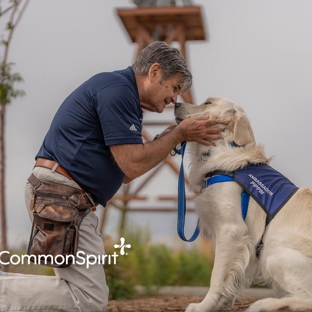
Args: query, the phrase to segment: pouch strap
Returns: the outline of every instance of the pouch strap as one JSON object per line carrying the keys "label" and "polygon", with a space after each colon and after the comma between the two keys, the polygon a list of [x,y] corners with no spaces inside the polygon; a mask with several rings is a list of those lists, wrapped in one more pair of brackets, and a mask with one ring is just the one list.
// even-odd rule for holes
{"label": "pouch strap", "polygon": [[83,190],[60,184],[53,182],[40,181],[37,177],[32,174],[28,179],[29,183],[33,186],[34,190],[34,194],[38,196],[47,196],[67,198],[71,204],[75,207],[79,209],[84,209],[88,208],[95,212],[96,208],[96,205],[91,197],[88,193]]}
{"label": "pouch strap", "polygon": [[31,175],[28,179],[28,182],[32,185],[35,190],[39,187],[40,187],[40,186],[42,183],[39,179],[32,174]]}

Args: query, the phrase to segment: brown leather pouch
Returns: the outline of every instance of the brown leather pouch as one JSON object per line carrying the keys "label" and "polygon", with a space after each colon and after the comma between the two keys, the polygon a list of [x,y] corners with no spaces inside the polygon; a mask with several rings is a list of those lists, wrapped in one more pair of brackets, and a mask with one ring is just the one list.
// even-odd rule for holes
{"label": "brown leather pouch", "polygon": [[91,210],[95,205],[90,196],[82,190],[56,183],[51,182],[41,181],[32,174],[28,180],[33,187],[33,193],[30,205],[30,208],[33,212],[33,221],[30,239],[27,252],[29,256],[30,260],[38,264],[56,267],[67,267],[71,265],[77,252],[79,236],[79,228],[83,219]]}

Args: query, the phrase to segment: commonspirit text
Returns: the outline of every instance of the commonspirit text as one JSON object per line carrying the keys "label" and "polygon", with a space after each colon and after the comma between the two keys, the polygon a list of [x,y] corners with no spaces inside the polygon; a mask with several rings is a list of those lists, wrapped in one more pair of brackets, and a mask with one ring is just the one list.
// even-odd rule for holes
{"label": "commonspirit text", "polygon": [[[37,256],[24,254],[24,255],[13,254],[11,255],[9,251],[1,251],[0,254],[0,265],[6,265],[13,264],[11,265],[27,264],[31,264],[31,263],[35,264],[50,265],[48,264],[55,265],[61,265],[70,263],[80,265],[86,265],[87,269],[92,265],[100,264],[117,265],[117,257],[119,256],[116,251],[112,254],[106,255],[108,254],[102,255],[86,255],[84,251],[78,251],[76,255],[67,255],[65,256],[61,255],[57,255],[55,258],[50,255],[39,255]],[[4,262],[1,258],[5,254],[10,256],[7,262]]]}

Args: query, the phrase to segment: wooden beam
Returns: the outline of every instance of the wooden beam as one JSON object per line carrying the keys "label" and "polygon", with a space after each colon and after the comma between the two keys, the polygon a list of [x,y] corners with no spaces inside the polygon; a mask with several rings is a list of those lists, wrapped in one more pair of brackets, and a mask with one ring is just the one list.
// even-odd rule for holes
{"label": "wooden beam", "polygon": [[[160,25],[164,26],[171,25],[174,27],[177,25],[185,25],[185,30],[186,40],[205,40],[206,36],[200,6],[194,6],[182,7],[173,6],[171,7],[143,7],[131,9],[117,9],[117,13],[124,25],[132,41],[136,43],[136,33],[138,25],[142,25],[149,33],[151,37],[156,26]],[[158,39],[164,41],[167,36],[164,32],[163,38]]]}

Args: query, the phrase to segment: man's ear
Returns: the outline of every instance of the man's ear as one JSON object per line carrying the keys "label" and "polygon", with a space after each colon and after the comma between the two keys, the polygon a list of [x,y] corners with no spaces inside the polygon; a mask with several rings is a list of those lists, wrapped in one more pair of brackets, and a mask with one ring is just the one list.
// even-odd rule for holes
{"label": "man's ear", "polygon": [[162,76],[161,67],[159,63],[154,63],[150,68],[148,74],[149,80],[152,81],[156,80],[160,80],[161,76]]}
{"label": "man's ear", "polygon": [[233,139],[236,144],[241,146],[246,145],[250,143],[254,143],[255,141],[252,129],[250,125],[249,121],[244,113],[239,113],[241,114],[236,114],[234,117],[234,130],[233,128],[234,137]]}

